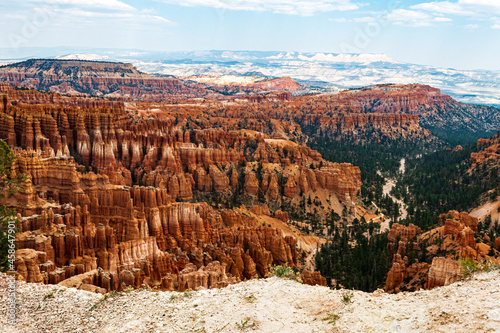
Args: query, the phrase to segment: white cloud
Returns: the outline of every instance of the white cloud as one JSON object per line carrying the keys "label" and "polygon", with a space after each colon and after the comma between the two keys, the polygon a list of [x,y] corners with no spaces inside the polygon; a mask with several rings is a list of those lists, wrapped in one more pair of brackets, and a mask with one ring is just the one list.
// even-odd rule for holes
{"label": "white cloud", "polygon": [[26,18],[26,16],[21,14],[5,14],[3,17],[6,19],[11,19],[22,20]]}
{"label": "white cloud", "polygon": [[394,24],[406,26],[417,27],[430,26],[432,21],[432,16],[428,14],[423,12],[403,9],[394,9],[391,13],[387,15],[388,20],[393,22]]}
{"label": "white cloud", "polygon": [[94,18],[123,19],[127,19],[146,22],[154,22],[154,21],[166,23],[174,23],[162,17],[156,15],[152,15],[144,12],[122,12],[124,11],[116,12],[100,12],[83,10],[78,8],[66,8],[57,10],[61,13],[66,17],[83,18]]}
{"label": "white cloud", "polygon": [[500,8],[500,2],[497,0],[459,0],[458,3],[468,5],[473,5],[490,6]]}
{"label": "white cloud", "polygon": [[297,58],[304,61],[316,61],[338,63],[344,63],[357,62],[361,63],[384,62],[389,62],[394,63],[394,60],[383,54],[333,54],[317,53],[310,57],[299,54]]}
{"label": "white cloud", "polygon": [[234,10],[261,11],[270,11],[276,13],[295,15],[309,16],[319,12],[343,11],[354,10],[359,8],[358,4],[351,3],[351,0],[302,0],[298,1],[292,0],[232,0],[158,0],[162,2],[177,5],[192,7],[209,7]]}
{"label": "white cloud", "polygon": [[440,2],[423,3],[411,6],[410,9],[423,10],[435,13],[451,14],[458,15],[474,15],[474,12],[465,9],[458,3],[452,3],[448,1]]}
{"label": "white cloud", "polygon": [[[90,24],[95,22],[100,19],[111,19],[124,21],[137,25],[146,26],[152,23],[175,23],[155,14],[153,10],[147,9],[139,10],[119,0],[25,0],[30,8],[35,11],[40,10],[45,10],[45,5],[52,12],[57,14],[66,22],[84,22]],[[5,18],[16,18],[12,14]],[[41,6],[40,8],[35,6]]]}
{"label": "white cloud", "polygon": [[495,13],[499,13],[500,15],[500,1],[498,0],[460,0],[457,2],[463,6],[463,7],[476,12],[476,13],[490,15],[488,14]]}
{"label": "white cloud", "polygon": [[410,7],[411,9],[429,11],[427,12],[471,16],[477,16],[491,13],[492,12],[496,12],[500,13],[500,0],[458,0],[457,2],[443,1],[438,1],[414,5]]}
{"label": "white cloud", "polygon": [[436,22],[449,22],[453,21],[452,19],[444,17],[435,17],[434,20]]}
{"label": "white cloud", "polygon": [[500,29],[500,24],[494,24],[490,27],[493,29]]}
{"label": "white cloud", "polygon": [[26,0],[32,2],[49,4],[56,5],[66,5],[86,7],[105,9],[114,10],[134,10],[135,8],[121,1],[117,0]]}
{"label": "white cloud", "polygon": [[[456,2],[446,1],[438,1],[426,3],[423,3],[411,6],[410,8],[416,10],[424,11],[436,16],[435,21],[438,22],[444,22],[449,20],[439,19],[440,15],[446,14],[451,15],[458,15],[467,16],[471,19],[477,22],[482,22],[493,21],[493,23],[490,27],[494,29],[498,29],[497,19],[490,16],[493,15],[500,14],[500,0],[456,0]],[[473,21],[473,23],[466,25],[465,28],[470,29],[477,29],[481,26]]]}

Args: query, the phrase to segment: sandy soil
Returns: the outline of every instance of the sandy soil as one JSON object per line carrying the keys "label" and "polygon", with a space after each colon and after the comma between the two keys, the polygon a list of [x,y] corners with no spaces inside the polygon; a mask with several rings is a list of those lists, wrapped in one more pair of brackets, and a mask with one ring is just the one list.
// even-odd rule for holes
{"label": "sandy soil", "polygon": [[294,142],[288,140],[280,139],[264,139],[265,142],[271,145],[281,147],[298,146],[298,144]]}
{"label": "sandy soil", "polygon": [[274,228],[282,230],[285,236],[294,236],[297,240],[297,248],[308,252],[316,250],[316,247],[326,242],[325,240],[316,236],[308,235],[304,235],[294,226],[283,222],[274,218],[269,217],[264,215],[256,215],[252,213],[251,214],[256,217],[259,223],[263,222],[269,225]]}
{"label": "sandy soil", "polygon": [[500,206],[500,201],[498,198],[496,202],[487,203],[473,210],[469,214],[474,217],[478,217],[477,218],[482,221],[484,217],[491,214],[492,220],[493,221],[496,219],[500,219],[500,213],[497,211]]}

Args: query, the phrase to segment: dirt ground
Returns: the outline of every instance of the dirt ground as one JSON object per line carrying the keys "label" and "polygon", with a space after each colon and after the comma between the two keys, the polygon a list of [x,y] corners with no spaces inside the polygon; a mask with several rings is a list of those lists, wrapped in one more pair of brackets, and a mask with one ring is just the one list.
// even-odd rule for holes
{"label": "dirt ground", "polygon": [[7,298],[7,275],[0,275],[0,331],[5,332],[223,332],[407,332],[500,332],[500,270],[476,275],[468,280],[428,291],[419,291],[411,293],[387,294],[381,291],[370,293],[354,291],[348,303],[343,302],[343,295],[346,291],[334,290],[324,287],[303,285],[295,281],[276,277],[239,283],[225,288],[182,293],[174,292],[135,291],[108,296],[105,300],[102,295],[55,285],[28,284],[20,282],[17,287],[17,324],[11,327],[7,322],[6,310]]}

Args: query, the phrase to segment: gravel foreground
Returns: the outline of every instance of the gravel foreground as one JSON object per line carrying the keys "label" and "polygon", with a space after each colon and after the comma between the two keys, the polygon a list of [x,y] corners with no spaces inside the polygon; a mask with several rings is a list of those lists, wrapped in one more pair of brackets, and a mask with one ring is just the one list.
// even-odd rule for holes
{"label": "gravel foreground", "polygon": [[331,290],[325,287],[303,285],[291,280],[275,278],[247,281],[225,288],[182,293],[176,292],[132,291],[128,293],[102,295],[66,287],[18,282],[17,287],[17,322],[15,326],[8,325],[7,308],[8,300],[6,275],[0,273],[0,332],[227,332],[447,332],[500,332],[500,270],[477,274],[468,280],[428,291],[421,291],[412,293],[388,294],[382,292],[368,293],[354,291],[350,303],[344,304],[341,290]]}

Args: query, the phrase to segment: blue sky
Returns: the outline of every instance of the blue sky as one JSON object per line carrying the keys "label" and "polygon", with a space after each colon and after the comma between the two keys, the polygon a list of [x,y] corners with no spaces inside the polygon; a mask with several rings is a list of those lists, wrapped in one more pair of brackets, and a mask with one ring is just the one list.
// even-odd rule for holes
{"label": "blue sky", "polygon": [[487,69],[500,70],[500,0],[462,0],[434,1],[408,0],[404,1],[388,0],[266,0],[154,0],[148,1],[126,0],[1,0],[0,5],[0,48],[72,46],[95,48],[123,48],[165,51],[182,51],[220,49],[235,50],[266,50],[346,53],[383,53],[397,61],[464,69]]}

